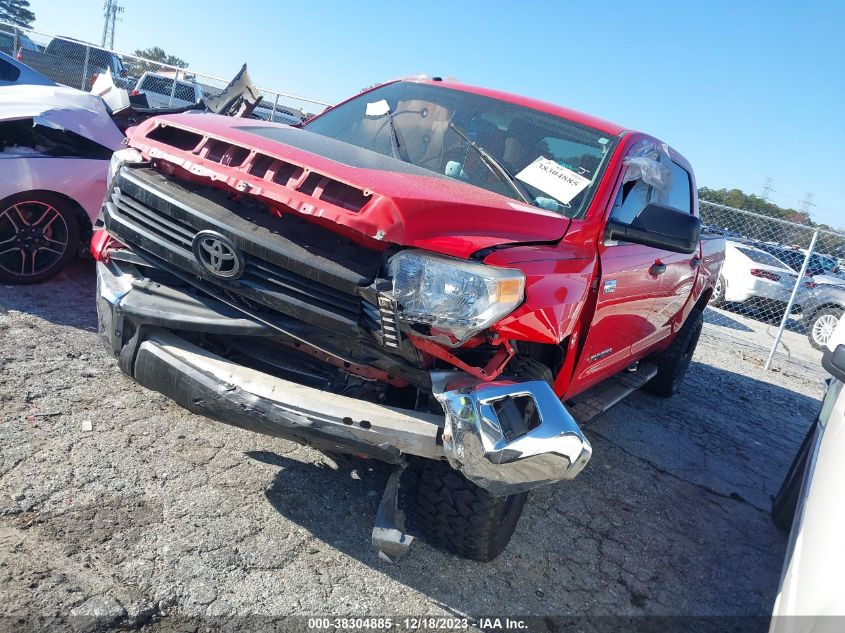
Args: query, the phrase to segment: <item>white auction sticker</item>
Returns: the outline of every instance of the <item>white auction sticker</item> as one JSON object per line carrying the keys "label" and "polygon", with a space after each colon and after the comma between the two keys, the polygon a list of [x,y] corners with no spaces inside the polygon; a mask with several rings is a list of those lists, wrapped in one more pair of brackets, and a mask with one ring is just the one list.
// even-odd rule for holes
{"label": "white auction sticker", "polygon": [[540,156],[516,175],[517,179],[550,195],[562,203],[567,204],[590,184],[590,180],[561,165],[554,161]]}
{"label": "white auction sticker", "polygon": [[378,101],[366,104],[365,116],[379,117],[388,114],[390,111],[390,107],[387,100],[383,99]]}

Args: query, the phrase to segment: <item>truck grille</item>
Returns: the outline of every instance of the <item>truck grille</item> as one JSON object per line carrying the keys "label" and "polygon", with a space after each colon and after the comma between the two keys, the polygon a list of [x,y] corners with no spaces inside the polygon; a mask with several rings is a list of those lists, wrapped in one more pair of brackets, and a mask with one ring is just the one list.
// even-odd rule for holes
{"label": "truck grille", "polygon": [[[107,229],[131,248],[201,280],[203,289],[213,288],[213,295],[248,312],[271,309],[305,321],[340,331],[356,328],[361,314],[361,299],[356,290],[374,278],[380,265],[380,253],[373,253],[369,264],[364,266],[360,260],[361,246],[356,247],[358,262],[346,257],[344,249],[334,245],[341,255],[333,260],[323,257],[333,244],[316,244],[321,240],[343,240],[333,234],[324,236],[320,227],[306,228],[304,234],[315,238],[315,244],[304,243],[302,225],[296,225],[296,242],[287,239],[280,229],[296,220],[285,221],[265,213],[262,217],[263,227],[247,221],[248,210],[233,208],[237,204],[220,198],[218,190],[203,196],[195,189],[183,188],[151,170],[130,170],[124,168],[116,177],[107,201],[104,216]],[[237,280],[222,280],[208,273],[194,257],[192,246],[195,235],[201,230],[213,230],[232,240],[242,254],[245,267],[244,273]]]}

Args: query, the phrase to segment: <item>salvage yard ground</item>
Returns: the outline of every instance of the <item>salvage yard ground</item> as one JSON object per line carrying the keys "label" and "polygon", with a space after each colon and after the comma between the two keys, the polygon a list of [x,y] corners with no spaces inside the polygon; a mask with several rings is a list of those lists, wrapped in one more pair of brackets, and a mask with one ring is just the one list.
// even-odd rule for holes
{"label": "salvage yard ground", "polygon": [[193,415],[124,377],[96,338],[93,263],[78,262],[56,280],[36,287],[0,287],[0,610],[8,615],[47,617],[102,612],[133,626],[167,615],[304,614],[558,614],[768,614],[774,601],[786,539],[770,522],[768,504],[817,409],[822,391],[821,375],[798,363],[771,375],[761,369],[766,354],[759,346],[738,348],[723,326],[707,326],[681,394],[670,401],[636,393],[585,430],[594,447],[593,461],[575,482],[541,489],[530,500],[510,547],[494,563],[485,565],[452,558],[418,540],[398,566],[380,562],[370,544],[370,532],[388,469],[376,463],[353,460],[336,462],[309,448],[227,427]]}

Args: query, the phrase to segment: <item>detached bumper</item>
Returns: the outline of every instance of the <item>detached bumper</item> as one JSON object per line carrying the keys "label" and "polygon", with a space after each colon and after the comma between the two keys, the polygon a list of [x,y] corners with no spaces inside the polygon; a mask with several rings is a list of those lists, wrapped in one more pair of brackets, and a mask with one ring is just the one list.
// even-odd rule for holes
{"label": "detached bumper", "polygon": [[[446,417],[389,407],[315,389],[248,368],[199,348],[168,329],[210,331],[230,328],[233,333],[254,333],[264,327],[247,319],[230,316],[167,287],[152,288],[113,264],[98,263],[98,312],[100,331],[108,349],[119,356],[121,368],[143,385],[164,394],[190,411],[239,427],[308,444],[319,449],[365,455],[399,465],[407,454],[433,459],[446,459],[470,480],[496,494],[511,494],[577,476],[591,456],[591,446],[547,383],[480,383],[434,393],[446,410]],[[131,323],[132,340],[128,342],[124,322]]]}

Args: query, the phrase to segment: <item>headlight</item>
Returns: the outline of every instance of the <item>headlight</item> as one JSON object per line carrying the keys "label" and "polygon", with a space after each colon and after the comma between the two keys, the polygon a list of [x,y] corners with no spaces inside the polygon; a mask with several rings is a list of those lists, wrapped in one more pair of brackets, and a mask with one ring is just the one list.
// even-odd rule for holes
{"label": "headlight", "polygon": [[114,176],[123,164],[128,163],[137,163],[144,162],[141,153],[137,150],[133,148],[125,148],[116,151],[112,154],[109,165],[107,184],[107,188],[110,189]]}
{"label": "headlight", "polygon": [[458,343],[493,324],[516,308],[524,297],[525,277],[521,271],[494,267],[418,251],[402,251],[390,260],[390,270],[393,281],[393,292],[399,318],[408,322],[428,324],[453,336]]}

